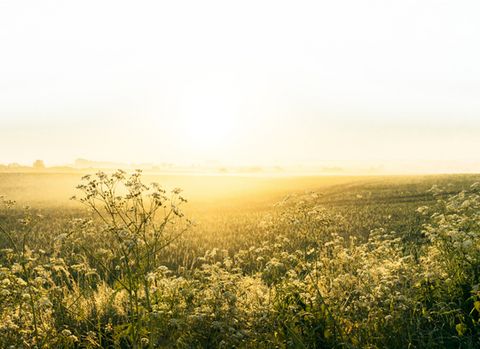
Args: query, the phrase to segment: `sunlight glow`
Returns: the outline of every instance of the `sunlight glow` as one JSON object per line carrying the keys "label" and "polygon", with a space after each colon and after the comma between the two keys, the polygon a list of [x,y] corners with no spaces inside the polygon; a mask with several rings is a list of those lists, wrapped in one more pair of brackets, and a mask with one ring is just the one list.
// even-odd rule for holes
{"label": "sunlight glow", "polygon": [[364,162],[373,167],[390,162],[423,164],[427,161],[456,161],[480,164],[480,101],[480,47],[477,43],[480,35],[480,1],[429,0],[253,1],[234,2],[217,0],[144,1],[138,2],[124,1],[0,0],[0,150],[0,163],[30,163],[43,158],[47,164],[65,164],[77,158],[134,163],[171,163],[194,164],[209,162],[280,166],[320,164],[331,161]]}
{"label": "sunlight glow", "polygon": [[180,132],[185,136],[185,141],[191,150],[204,151],[210,151],[216,148],[224,148],[229,146],[236,130],[236,126],[239,115],[234,95],[227,90],[222,91],[220,87],[211,82],[208,83],[204,82],[201,84],[196,84],[186,89],[177,107]]}

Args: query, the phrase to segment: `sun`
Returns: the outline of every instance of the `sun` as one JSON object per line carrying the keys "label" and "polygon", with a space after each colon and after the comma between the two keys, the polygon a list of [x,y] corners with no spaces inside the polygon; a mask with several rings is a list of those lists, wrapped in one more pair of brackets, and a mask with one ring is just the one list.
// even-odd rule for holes
{"label": "sun", "polygon": [[195,92],[189,93],[183,100],[179,112],[179,118],[181,122],[181,129],[187,143],[192,150],[203,151],[224,148],[229,146],[235,133],[235,125],[238,120],[238,108],[237,110],[234,96],[217,88],[213,89],[204,89],[198,88]]}

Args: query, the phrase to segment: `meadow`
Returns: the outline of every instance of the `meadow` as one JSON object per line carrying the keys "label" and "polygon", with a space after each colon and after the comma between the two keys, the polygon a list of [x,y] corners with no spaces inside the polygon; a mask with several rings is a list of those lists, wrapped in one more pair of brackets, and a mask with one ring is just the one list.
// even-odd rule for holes
{"label": "meadow", "polygon": [[0,348],[478,348],[480,343],[480,175],[391,176],[387,177],[309,176],[165,176],[117,171],[112,173],[70,174],[36,173],[0,173],[0,266]]}

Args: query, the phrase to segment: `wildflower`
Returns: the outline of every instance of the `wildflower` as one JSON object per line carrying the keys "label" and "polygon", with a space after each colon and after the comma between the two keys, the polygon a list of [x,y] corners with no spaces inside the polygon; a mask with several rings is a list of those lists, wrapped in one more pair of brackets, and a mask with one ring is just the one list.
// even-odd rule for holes
{"label": "wildflower", "polygon": [[462,244],[462,247],[465,249],[469,249],[473,244],[472,240],[468,239],[469,240],[464,240]]}
{"label": "wildflower", "polygon": [[106,324],[105,327],[105,331],[107,332],[111,332],[113,331],[113,327],[112,322],[111,324],[110,322]]}
{"label": "wildflower", "polygon": [[11,268],[11,271],[14,273],[18,273],[22,272],[22,268],[20,264],[18,263],[14,263]]}
{"label": "wildflower", "polygon": [[39,305],[43,307],[48,307],[52,306],[52,304],[49,299],[45,296],[41,297],[38,301]]}
{"label": "wildflower", "polygon": [[463,336],[466,332],[468,329],[466,325],[462,323],[460,323],[455,326],[457,332],[459,336]]}
{"label": "wildflower", "polygon": [[155,280],[155,273],[151,272],[149,273],[145,276],[146,281],[150,282],[154,282]]}
{"label": "wildflower", "polygon": [[70,336],[71,335],[72,335],[71,331],[67,329],[65,329],[61,331],[61,334],[66,337]]}

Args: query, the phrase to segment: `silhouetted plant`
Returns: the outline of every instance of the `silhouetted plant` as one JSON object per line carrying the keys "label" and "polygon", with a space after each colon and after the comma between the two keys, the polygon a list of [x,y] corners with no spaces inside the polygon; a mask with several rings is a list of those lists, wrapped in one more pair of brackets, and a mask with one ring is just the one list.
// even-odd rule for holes
{"label": "silhouetted plant", "polygon": [[[190,221],[185,219],[180,207],[186,200],[180,195],[181,189],[173,189],[169,194],[155,182],[147,186],[142,182],[140,169],[128,177],[121,169],[110,175],[100,172],[93,176],[88,175],[81,178],[85,182],[77,187],[83,195],[76,199],[93,211],[101,220],[104,224],[103,231],[112,236],[112,244],[111,249],[114,261],[118,264],[112,266],[108,266],[100,262],[99,264],[108,275],[114,275],[116,289],[126,291],[128,296],[130,322],[125,326],[124,331],[133,347],[139,347],[147,342],[148,332],[148,314],[152,312],[151,277],[161,265],[160,258],[162,251],[170,244],[181,236],[190,225]],[[92,259],[96,258],[90,251],[89,247],[85,246],[85,251]]]}

